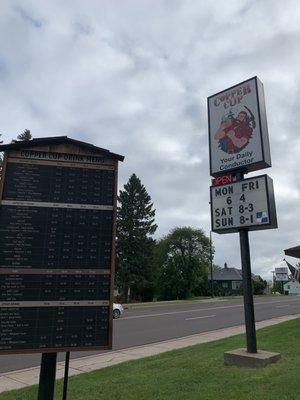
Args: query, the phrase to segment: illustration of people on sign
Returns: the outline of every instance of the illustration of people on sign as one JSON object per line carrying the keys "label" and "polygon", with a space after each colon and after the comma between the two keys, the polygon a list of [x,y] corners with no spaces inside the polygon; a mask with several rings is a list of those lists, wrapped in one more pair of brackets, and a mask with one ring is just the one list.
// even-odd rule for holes
{"label": "illustration of people on sign", "polygon": [[248,107],[244,106],[245,110],[240,110],[236,117],[232,111],[227,114],[223,116],[220,126],[216,132],[214,136],[215,140],[219,140],[219,148],[225,152],[231,154],[238,153],[246,147],[249,141],[256,126],[254,115]]}

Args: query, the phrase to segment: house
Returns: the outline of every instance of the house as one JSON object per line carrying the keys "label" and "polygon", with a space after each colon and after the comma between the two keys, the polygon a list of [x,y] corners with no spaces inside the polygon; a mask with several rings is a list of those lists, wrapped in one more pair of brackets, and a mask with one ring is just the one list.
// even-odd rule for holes
{"label": "house", "polygon": [[300,283],[296,281],[293,280],[288,282],[283,285],[284,289],[284,293],[287,294],[300,294]]}
{"label": "house", "polygon": [[[213,281],[215,285],[215,290],[217,294],[222,295],[237,295],[242,294],[242,280],[243,282],[242,274],[242,270],[235,268],[229,268],[225,262],[223,269],[213,272],[212,275]],[[258,275],[252,274],[252,281],[260,281],[261,277]],[[211,276],[209,273],[208,280],[211,281]]]}

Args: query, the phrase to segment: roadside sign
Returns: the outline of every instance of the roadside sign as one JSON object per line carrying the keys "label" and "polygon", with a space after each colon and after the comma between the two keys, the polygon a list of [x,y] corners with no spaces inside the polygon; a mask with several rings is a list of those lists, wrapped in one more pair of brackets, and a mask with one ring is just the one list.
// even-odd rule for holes
{"label": "roadside sign", "polygon": [[279,268],[275,268],[275,280],[278,281],[288,281],[289,279],[288,272],[288,268],[286,267],[277,267]]}
{"label": "roadside sign", "polygon": [[249,237],[248,231],[277,228],[277,223],[273,184],[272,178],[265,175],[244,179],[244,173],[270,167],[271,162],[263,86],[258,77],[253,77],[207,98],[208,113],[210,175],[214,177],[210,191],[211,223],[212,231],[221,234],[239,232],[241,262],[243,277],[243,287],[247,349],[247,353],[257,353],[257,348],[252,283]]}
{"label": "roadside sign", "polygon": [[224,185],[211,187],[210,189],[211,205],[212,231],[220,234],[237,232],[241,229],[253,230],[270,229],[277,228],[277,223],[273,185],[272,179],[266,175],[262,175],[256,177],[250,178]]}
{"label": "roadside sign", "polygon": [[56,138],[35,139],[29,142],[0,146],[0,150],[5,150],[4,174],[0,189],[0,279],[1,283],[0,314],[1,320],[0,353],[45,352],[109,349],[112,344],[112,313],[114,266],[117,166],[122,157],[91,145],[64,137]]}
{"label": "roadside sign", "polygon": [[209,143],[210,151],[210,172],[212,176],[215,176],[237,170],[253,171],[271,166],[271,161],[268,134],[263,85],[257,76],[247,80],[207,98],[208,100]]}

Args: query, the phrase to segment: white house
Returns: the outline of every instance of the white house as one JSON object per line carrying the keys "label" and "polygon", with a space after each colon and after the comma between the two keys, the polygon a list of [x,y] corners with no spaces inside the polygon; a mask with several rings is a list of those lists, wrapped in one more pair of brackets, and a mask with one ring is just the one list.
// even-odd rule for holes
{"label": "white house", "polygon": [[288,292],[288,294],[300,294],[300,283],[296,281],[290,281],[284,284],[284,293]]}

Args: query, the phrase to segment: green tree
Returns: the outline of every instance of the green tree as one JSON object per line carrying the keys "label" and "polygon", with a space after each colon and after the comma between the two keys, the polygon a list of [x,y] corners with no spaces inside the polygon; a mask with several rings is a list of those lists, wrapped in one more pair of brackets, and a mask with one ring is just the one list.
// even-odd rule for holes
{"label": "green tree", "polygon": [[281,281],[275,281],[273,287],[272,292],[275,293],[277,292],[283,294],[283,284],[285,284]]}
{"label": "green tree", "polygon": [[191,296],[198,292],[198,287],[208,288],[207,279],[210,263],[210,240],[201,229],[195,229],[191,227],[177,227],[166,236],[160,240],[157,246],[157,260],[160,270],[160,274],[158,283],[160,295],[165,299],[183,299]]}
{"label": "green tree", "polygon": [[212,268],[213,270],[213,272],[221,271],[222,269],[223,268],[216,264],[213,264]]}
{"label": "green tree", "polygon": [[28,141],[32,139],[32,136],[30,130],[26,129],[16,137],[18,138],[16,139],[12,139],[11,143],[16,143],[18,141]]}
{"label": "green tree", "polygon": [[22,132],[22,133],[17,136],[17,139],[20,141],[28,141],[32,139],[32,136],[30,130],[26,129]]}
{"label": "green tree", "polygon": [[259,280],[252,280],[253,292],[253,294],[258,295],[264,294],[267,287],[267,281],[262,279],[263,278],[259,277]]}
{"label": "green tree", "polygon": [[120,192],[118,200],[119,204],[117,214],[117,259],[116,278],[117,284],[124,296],[124,301],[128,301],[128,295],[130,292],[130,299],[141,300],[152,300],[155,287],[155,278],[153,258],[155,243],[151,236],[155,233],[157,226],[155,223],[155,210],[150,196],[145,187],[137,176],[133,174]]}

